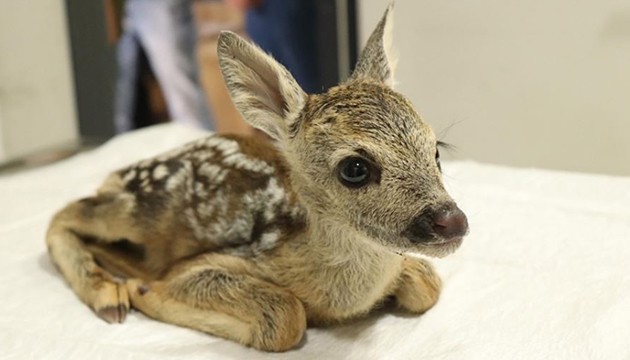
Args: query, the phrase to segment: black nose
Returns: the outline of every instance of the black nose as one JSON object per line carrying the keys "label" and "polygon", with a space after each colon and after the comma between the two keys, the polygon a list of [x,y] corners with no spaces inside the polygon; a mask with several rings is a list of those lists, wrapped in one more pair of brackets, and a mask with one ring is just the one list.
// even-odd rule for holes
{"label": "black nose", "polygon": [[466,215],[456,206],[441,210],[436,212],[432,217],[432,228],[434,233],[442,238],[449,239],[464,236],[468,230],[468,223]]}
{"label": "black nose", "polygon": [[455,203],[448,203],[448,204],[432,208],[428,208],[415,218],[411,222],[403,234],[412,241],[419,242],[433,241],[436,237],[447,240],[453,239],[458,237],[462,237],[468,232],[468,223],[466,215],[459,209]]}

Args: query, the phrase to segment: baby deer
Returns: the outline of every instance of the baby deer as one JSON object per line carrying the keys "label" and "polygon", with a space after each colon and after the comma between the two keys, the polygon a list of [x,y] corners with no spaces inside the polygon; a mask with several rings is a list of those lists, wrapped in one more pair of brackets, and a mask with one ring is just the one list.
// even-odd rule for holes
{"label": "baby deer", "polygon": [[389,297],[408,312],[422,314],[437,302],[441,283],[429,262],[405,254],[412,251],[432,256],[444,256],[457,249],[468,229],[467,219],[443,188],[436,137],[408,100],[392,89],[393,64],[386,45],[392,16],[391,5],[373,32],[350,79],[322,94],[306,95],[286,69],[262,51],[231,32],[221,33],[218,46],[220,65],[232,98],[245,119],[272,139],[212,135],[151,159],[140,162],[111,174],[94,196],[72,202],[54,216],[46,237],[50,256],[79,298],[108,323],[123,322],[130,307],[161,321],[195,329],[267,351],[286,351],[300,342],[307,326],[331,324],[364,315]]}

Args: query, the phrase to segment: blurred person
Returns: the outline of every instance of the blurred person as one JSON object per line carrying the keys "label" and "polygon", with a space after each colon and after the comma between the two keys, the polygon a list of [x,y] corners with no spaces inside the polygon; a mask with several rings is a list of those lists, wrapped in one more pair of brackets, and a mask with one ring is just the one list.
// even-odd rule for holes
{"label": "blurred person", "polygon": [[270,54],[287,68],[306,92],[313,93],[322,92],[318,79],[316,29],[316,18],[317,10],[315,6],[316,0],[225,0],[228,4],[245,12],[245,29],[247,34],[257,45]]}
{"label": "blurred person", "polygon": [[207,100],[199,80],[198,65],[196,57],[196,47],[197,39],[191,0],[105,0],[110,26],[110,39],[117,39],[118,74],[115,95],[114,123],[118,134],[136,128],[133,121],[136,101],[136,87],[139,76],[139,56],[143,50],[163,92],[171,119],[179,123],[213,131],[214,126]]}

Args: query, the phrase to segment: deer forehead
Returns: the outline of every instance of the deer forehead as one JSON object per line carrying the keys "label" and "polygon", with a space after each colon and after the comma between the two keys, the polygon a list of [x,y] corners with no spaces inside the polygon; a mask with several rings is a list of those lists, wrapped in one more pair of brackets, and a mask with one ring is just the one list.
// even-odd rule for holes
{"label": "deer forehead", "polygon": [[433,157],[435,150],[435,136],[429,125],[423,121],[410,102],[402,95],[381,84],[364,82],[333,88],[326,93],[310,97],[302,115],[302,127],[307,141],[316,144],[321,148],[331,148],[344,154],[359,149],[366,150],[376,157],[411,157]]}

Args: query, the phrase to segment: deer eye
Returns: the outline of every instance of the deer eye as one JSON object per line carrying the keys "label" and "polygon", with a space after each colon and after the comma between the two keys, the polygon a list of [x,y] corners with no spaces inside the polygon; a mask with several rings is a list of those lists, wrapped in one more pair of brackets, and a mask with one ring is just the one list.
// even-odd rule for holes
{"label": "deer eye", "polygon": [[441,167],[440,156],[439,149],[436,149],[435,160],[438,168],[441,172]]}
{"label": "deer eye", "polygon": [[370,179],[370,164],[365,160],[359,157],[350,157],[343,160],[339,163],[337,171],[339,180],[344,186],[354,188],[362,187],[368,183]]}

